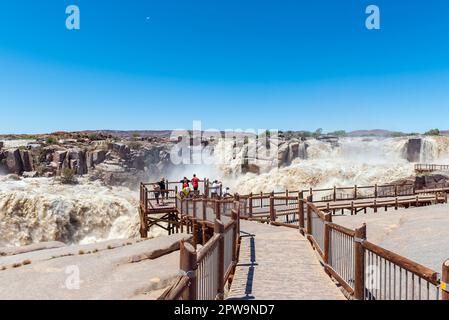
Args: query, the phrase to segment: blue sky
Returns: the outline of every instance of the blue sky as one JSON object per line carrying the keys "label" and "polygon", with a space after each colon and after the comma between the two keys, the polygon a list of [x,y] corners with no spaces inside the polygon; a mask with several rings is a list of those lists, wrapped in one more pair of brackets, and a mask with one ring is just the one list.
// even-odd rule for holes
{"label": "blue sky", "polygon": [[[193,120],[202,120],[204,129],[268,128],[302,130],[322,128],[326,131],[382,128],[406,131],[423,131],[435,127],[449,129],[449,2],[445,0],[386,1],[382,0],[247,1],[183,0],[146,1],[68,0],[12,1],[0,0],[0,133],[39,133],[59,130],[116,129],[160,129],[191,128]],[[65,7],[71,4],[79,5],[81,13],[81,30],[71,32],[65,28]],[[381,30],[366,30],[365,25],[365,8],[370,4],[379,5],[381,12]]]}

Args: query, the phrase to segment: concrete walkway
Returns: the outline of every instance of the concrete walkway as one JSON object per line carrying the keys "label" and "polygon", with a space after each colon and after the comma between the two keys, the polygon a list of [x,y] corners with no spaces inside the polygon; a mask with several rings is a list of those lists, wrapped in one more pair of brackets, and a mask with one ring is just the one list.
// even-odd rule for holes
{"label": "concrete walkway", "polygon": [[345,299],[343,294],[326,274],[310,244],[297,230],[284,227],[276,227],[255,222],[241,221],[242,240],[239,259],[233,283],[228,295],[228,299],[237,300],[267,300],[271,299],[280,300],[340,300]]}

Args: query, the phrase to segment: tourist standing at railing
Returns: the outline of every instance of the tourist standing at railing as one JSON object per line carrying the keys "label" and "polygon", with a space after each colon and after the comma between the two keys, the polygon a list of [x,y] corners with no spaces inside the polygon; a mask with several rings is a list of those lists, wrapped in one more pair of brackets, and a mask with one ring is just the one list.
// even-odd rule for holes
{"label": "tourist standing at railing", "polygon": [[223,198],[232,197],[231,193],[230,192],[230,188],[228,187],[226,187],[224,192],[223,194]]}
{"label": "tourist standing at railing", "polygon": [[199,187],[199,180],[200,182],[199,178],[197,178],[196,174],[193,174],[193,178],[191,180],[193,188],[194,191],[198,191]]}
{"label": "tourist standing at railing", "polygon": [[215,180],[210,188],[211,192],[211,196],[212,198],[217,197],[220,195],[221,183],[217,180]]}
{"label": "tourist standing at railing", "polygon": [[180,181],[182,184],[182,188],[181,195],[185,196],[183,197],[188,197],[190,194],[191,189],[190,188],[190,180],[185,177],[184,178],[184,179]]}
{"label": "tourist standing at railing", "polygon": [[184,188],[189,187],[189,183],[192,182],[186,177],[185,177],[179,182],[182,183],[182,188]]}
{"label": "tourist standing at railing", "polygon": [[154,192],[157,204],[159,205],[159,198],[161,195],[161,205],[165,205],[164,200],[164,193],[165,195],[167,193],[166,189],[165,178],[163,177],[162,176],[161,180],[154,185]]}

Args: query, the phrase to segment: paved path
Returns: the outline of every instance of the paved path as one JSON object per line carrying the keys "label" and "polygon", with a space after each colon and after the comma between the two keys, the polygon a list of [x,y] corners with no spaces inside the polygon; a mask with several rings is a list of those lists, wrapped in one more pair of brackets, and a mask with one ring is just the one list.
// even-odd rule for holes
{"label": "paved path", "polygon": [[282,300],[338,300],[345,299],[343,294],[326,274],[310,244],[297,230],[283,227],[276,227],[255,222],[241,221],[242,242],[240,252],[239,262],[237,266],[235,276],[227,299],[250,300],[254,299],[261,300],[267,300],[271,299]]}

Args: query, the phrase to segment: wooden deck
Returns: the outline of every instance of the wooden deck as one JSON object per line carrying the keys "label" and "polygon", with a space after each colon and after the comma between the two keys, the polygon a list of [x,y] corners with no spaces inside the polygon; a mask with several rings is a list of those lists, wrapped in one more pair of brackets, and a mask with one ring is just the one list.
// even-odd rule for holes
{"label": "wooden deck", "polygon": [[308,240],[301,235],[298,230],[277,227],[255,222],[241,221],[241,233],[242,237],[239,258],[232,284],[227,298],[233,300],[268,300],[273,299],[284,300],[345,300],[344,295],[332,280],[325,274],[324,270]]}

